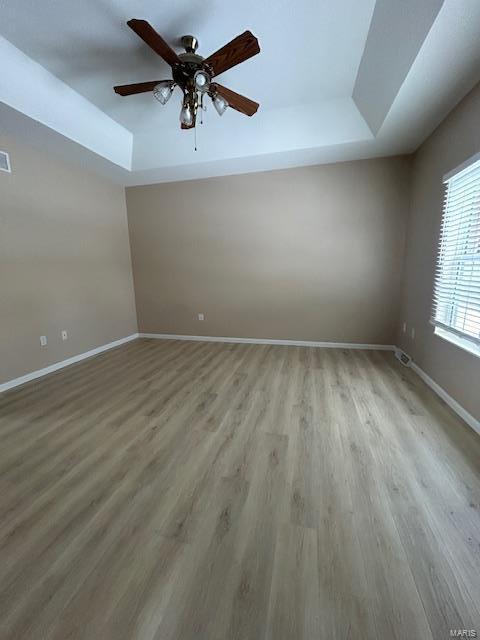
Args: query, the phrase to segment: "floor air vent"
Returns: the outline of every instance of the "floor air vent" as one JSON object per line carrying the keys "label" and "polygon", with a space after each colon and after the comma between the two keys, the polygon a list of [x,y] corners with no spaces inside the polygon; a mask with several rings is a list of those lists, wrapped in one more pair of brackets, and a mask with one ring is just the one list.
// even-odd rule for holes
{"label": "floor air vent", "polygon": [[404,352],[400,350],[396,350],[395,353],[395,357],[405,366],[410,366],[412,358],[409,356]]}
{"label": "floor air vent", "polygon": [[11,173],[11,167],[10,163],[9,154],[3,151],[0,151],[0,170],[3,171]]}

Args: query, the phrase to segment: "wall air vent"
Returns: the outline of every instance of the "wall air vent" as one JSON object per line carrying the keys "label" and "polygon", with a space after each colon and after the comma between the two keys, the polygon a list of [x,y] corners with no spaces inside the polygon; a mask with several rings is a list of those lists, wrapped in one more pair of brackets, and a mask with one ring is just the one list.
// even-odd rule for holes
{"label": "wall air vent", "polygon": [[9,154],[3,151],[0,151],[0,170],[3,171],[11,173],[11,166],[10,161]]}
{"label": "wall air vent", "polygon": [[404,352],[400,350],[396,350],[395,353],[396,358],[405,366],[409,367],[411,364],[411,357],[407,354]]}

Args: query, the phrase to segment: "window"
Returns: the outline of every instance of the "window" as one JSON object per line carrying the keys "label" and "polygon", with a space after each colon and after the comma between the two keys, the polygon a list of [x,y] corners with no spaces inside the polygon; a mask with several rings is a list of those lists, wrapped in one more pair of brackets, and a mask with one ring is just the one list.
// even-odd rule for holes
{"label": "window", "polygon": [[432,320],[438,335],[448,339],[450,335],[454,343],[480,355],[480,159],[448,176],[444,179],[445,188],[444,207],[438,254]]}

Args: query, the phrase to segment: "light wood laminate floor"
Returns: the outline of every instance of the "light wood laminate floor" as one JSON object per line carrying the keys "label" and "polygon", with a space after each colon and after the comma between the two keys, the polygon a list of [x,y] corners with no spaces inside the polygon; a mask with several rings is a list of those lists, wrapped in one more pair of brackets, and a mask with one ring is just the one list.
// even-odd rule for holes
{"label": "light wood laminate floor", "polygon": [[450,637],[449,629],[476,629],[480,634],[480,438],[464,424],[409,370],[400,367],[391,353],[258,345],[138,340],[0,396],[0,636],[2,640],[188,640],[441,639]]}

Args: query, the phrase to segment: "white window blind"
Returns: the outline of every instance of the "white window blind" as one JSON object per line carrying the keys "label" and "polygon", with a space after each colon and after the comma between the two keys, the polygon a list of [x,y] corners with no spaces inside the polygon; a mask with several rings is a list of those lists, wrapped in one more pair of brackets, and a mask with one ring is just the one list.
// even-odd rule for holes
{"label": "white window blind", "polygon": [[432,321],[436,325],[480,345],[480,160],[445,180],[444,210],[439,244]]}

